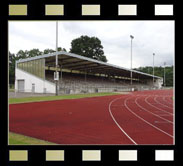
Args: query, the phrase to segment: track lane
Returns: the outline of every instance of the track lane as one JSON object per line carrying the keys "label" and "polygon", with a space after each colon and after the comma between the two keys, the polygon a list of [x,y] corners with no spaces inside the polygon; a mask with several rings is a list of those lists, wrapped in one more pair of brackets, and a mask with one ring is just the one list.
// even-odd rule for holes
{"label": "track lane", "polygon": [[9,107],[9,120],[10,122],[9,127],[10,131],[32,137],[59,144],[123,144],[133,144],[119,129],[111,118],[108,111],[108,106],[111,100],[121,96],[119,95],[116,96],[98,97],[79,99],[64,100],[41,102],[30,103],[22,104],[11,104]]}
{"label": "track lane", "polygon": [[[160,113],[160,115],[156,113],[154,113],[151,111],[150,111],[144,107],[142,106],[144,105],[140,105],[138,102],[138,101],[141,97],[142,96],[137,96],[135,100],[135,104],[140,108],[145,111],[148,112],[148,113],[160,118],[161,119],[165,121],[173,124],[173,121],[169,120],[165,118],[164,119],[164,115],[163,117]],[[142,100],[142,99],[141,98],[141,100]]]}
{"label": "track lane", "polygon": [[140,99],[138,99],[138,104],[142,106],[143,106],[143,108],[149,111],[162,117],[172,122],[173,122],[173,115],[169,113],[168,113],[165,111],[160,110],[155,107],[153,107],[148,103],[146,102],[146,98],[149,96],[140,96]]}
{"label": "track lane", "polygon": [[[170,97],[169,97],[164,96],[163,99],[165,102],[167,104],[171,106],[173,106],[173,101],[174,100],[170,99]],[[169,99],[167,100],[166,101],[167,98]]]}
{"label": "track lane", "polygon": [[122,97],[118,98],[117,98],[113,100],[109,103],[109,112],[113,120],[117,126],[122,132],[133,144],[137,145],[137,144],[127,133],[124,129],[125,128],[122,128],[116,120],[112,112],[112,104],[116,101],[122,98]]}
{"label": "track lane", "polygon": [[[116,144],[125,145],[144,144],[173,144],[173,138],[159,131],[150,125],[141,120],[132,113],[134,113],[148,121],[148,117],[153,117],[157,122],[156,126],[162,129],[166,128],[166,132],[169,132],[169,127],[164,127],[168,125],[164,118],[171,122],[173,116],[169,114],[156,109],[150,106],[144,102],[145,97],[152,95],[152,96],[157,94],[163,96],[168,96],[167,91],[145,91],[143,92],[134,92],[129,95],[121,95],[101,97],[96,97],[80,99],[64,100],[42,102],[22,104],[11,104],[9,107],[9,120],[10,122],[9,127],[10,131],[48,141],[66,145],[74,144],[93,144],[91,145],[109,144],[113,145]],[[136,97],[139,97],[138,102],[140,104],[146,109],[153,112],[152,113],[142,110],[132,110],[135,106],[139,108],[135,102]],[[153,113],[161,116],[157,121],[158,116],[151,115]],[[126,100],[129,96],[133,99]],[[129,140],[129,137],[134,140]],[[132,112],[129,111],[130,108]],[[171,130],[173,131],[173,126]]]}
{"label": "track lane", "polygon": [[173,107],[173,106],[174,105],[170,106],[168,104],[164,102],[163,97],[156,96],[154,99],[155,102],[163,106],[164,107],[165,107],[172,111]]}
{"label": "track lane", "polygon": [[[160,103],[161,99],[159,100],[158,102],[157,97],[159,97],[158,95],[156,96],[152,96],[154,97],[150,98],[152,104],[157,107],[164,110],[173,114],[173,108],[161,103],[161,101]],[[160,99],[161,97],[162,98],[161,96]]]}
{"label": "track lane", "polygon": [[135,99],[138,97],[134,96],[135,97],[126,99],[125,103],[127,107],[129,110],[130,111],[136,116],[142,120],[146,123],[163,133],[171,137],[173,137],[173,132],[172,127],[173,129],[173,124],[169,122],[166,120],[161,120],[163,119],[159,117],[154,115],[154,114],[149,115],[149,113],[140,109],[137,105],[136,106]]}
{"label": "track lane", "polygon": [[159,104],[155,104],[153,98],[155,97],[149,96],[145,98],[145,102],[151,106],[151,107],[155,108],[155,109],[168,114],[171,115],[173,115],[172,111],[173,113],[173,108],[171,113],[170,111],[166,109],[161,107]]}
{"label": "track lane", "polygon": [[112,107],[112,111],[116,121],[122,128],[126,129],[128,135],[138,144],[171,144],[173,143],[173,139],[171,135],[169,133],[168,135],[162,132],[163,131],[160,132],[154,127],[146,122],[145,124],[143,119],[133,115],[136,114],[132,111],[129,111],[129,109],[126,102],[127,99],[120,99],[122,100],[117,100],[113,103],[114,107]]}

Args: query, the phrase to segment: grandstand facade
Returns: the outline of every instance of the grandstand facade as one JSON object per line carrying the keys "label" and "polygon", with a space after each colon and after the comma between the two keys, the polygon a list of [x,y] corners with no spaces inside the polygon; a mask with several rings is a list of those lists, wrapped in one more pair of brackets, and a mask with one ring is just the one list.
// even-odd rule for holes
{"label": "grandstand facade", "polygon": [[[163,80],[161,77],[154,76],[154,85],[153,82],[153,75],[148,74],[133,70],[132,69],[133,81],[133,85],[130,84],[130,74],[131,70],[125,68],[95,60],[71,53],[61,51],[43,55],[20,60],[16,61],[15,76],[15,90],[21,92],[46,93],[56,93],[56,87],[54,77],[54,72],[57,70],[59,74],[58,86],[57,87],[60,94],[67,94],[88,93],[105,92],[124,91],[139,90],[150,89],[154,88],[158,89],[162,88]],[[56,59],[57,57],[58,65],[56,69]]]}

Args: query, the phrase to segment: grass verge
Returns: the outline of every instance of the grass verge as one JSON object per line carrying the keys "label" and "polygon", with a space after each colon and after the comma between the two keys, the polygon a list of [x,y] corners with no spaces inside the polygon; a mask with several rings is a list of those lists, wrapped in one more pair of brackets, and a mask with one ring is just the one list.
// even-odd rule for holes
{"label": "grass verge", "polygon": [[45,141],[30,137],[19,134],[14,134],[16,133],[9,132],[9,145],[55,145],[57,144]]}
{"label": "grass verge", "polygon": [[76,99],[90,97],[105,96],[113,95],[117,95],[117,93],[92,93],[90,94],[75,94],[71,95],[70,93],[70,95],[54,96],[45,96],[33,97],[17,98],[10,98],[9,100],[9,104],[22,103],[32,102],[45,101],[59,100],[66,99]]}

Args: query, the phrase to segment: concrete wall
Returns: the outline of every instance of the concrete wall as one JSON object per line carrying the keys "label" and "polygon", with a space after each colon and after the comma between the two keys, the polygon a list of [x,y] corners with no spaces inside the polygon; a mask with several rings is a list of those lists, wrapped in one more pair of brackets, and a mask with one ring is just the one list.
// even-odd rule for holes
{"label": "concrete wall", "polygon": [[[154,79],[155,83],[154,81],[154,86],[159,89],[162,88],[163,80],[164,79],[160,78],[158,79]],[[149,86],[153,86],[153,80],[151,79],[150,78],[147,82],[147,83]]]}
{"label": "concrete wall", "polygon": [[155,86],[159,88],[159,89],[162,88],[163,80],[163,78],[159,79],[156,79],[155,82]]}
{"label": "concrete wall", "polygon": [[48,81],[45,81],[45,80],[31,74],[20,69],[16,68],[15,72],[15,76],[16,80],[15,81],[15,90],[18,91],[18,80],[24,80],[25,84],[24,92],[32,92],[32,84],[35,84],[35,93],[55,93],[55,84],[52,83]]}

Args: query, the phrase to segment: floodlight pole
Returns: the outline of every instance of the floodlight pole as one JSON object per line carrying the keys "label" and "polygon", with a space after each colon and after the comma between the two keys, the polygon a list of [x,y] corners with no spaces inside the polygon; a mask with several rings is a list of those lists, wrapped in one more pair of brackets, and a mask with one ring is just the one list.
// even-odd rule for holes
{"label": "floodlight pole", "polygon": [[131,78],[131,86],[132,84],[132,41],[134,38],[134,36],[130,35],[131,41],[131,72],[130,76]]}
{"label": "floodlight pole", "polygon": [[[17,81],[16,83],[17,79],[16,81],[16,75],[17,65],[17,61],[15,61],[15,81],[14,85],[16,85],[17,85],[18,88]],[[14,86],[15,98],[16,96],[17,89],[16,86],[15,86]]]}
{"label": "floodlight pole", "polygon": [[[58,21],[56,21],[56,53],[58,51]],[[56,68],[56,76],[57,78],[58,66],[58,55],[56,54],[56,66],[55,64]],[[56,78],[55,83],[56,88],[55,86],[56,90],[56,91],[55,95],[58,96],[58,81]]]}
{"label": "floodlight pole", "polygon": [[164,88],[166,85],[165,76],[165,72],[166,62],[164,62]]}
{"label": "floodlight pole", "polygon": [[155,53],[153,53],[153,88],[154,86],[154,59]]}

